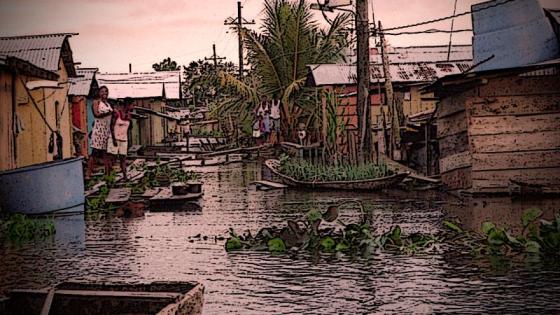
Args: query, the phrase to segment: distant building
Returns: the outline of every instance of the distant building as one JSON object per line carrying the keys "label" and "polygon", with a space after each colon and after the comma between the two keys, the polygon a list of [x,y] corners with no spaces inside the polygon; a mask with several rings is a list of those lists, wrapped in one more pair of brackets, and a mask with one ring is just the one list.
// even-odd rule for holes
{"label": "distant building", "polygon": [[77,155],[87,157],[89,148],[88,141],[88,133],[92,130],[94,118],[93,117],[92,106],[93,100],[96,96],[98,86],[97,81],[95,76],[98,70],[97,68],[76,68],[77,77],[69,79],[71,83],[68,94],[70,103],[72,107],[72,123],[74,131],[74,140],[80,143]]}
{"label": "distant building", "polygon": [[[97,79],[99,86],[107,86],[109,90],[109,99],[123,99],[127,97],[133,98],[135,107],[144,108],[151,112],[165,113],[167,104],[175,104],[181,99],[180,84],[180,71],[161,71],[157,72],[131,73],[97,73]],[[148,115],[146,119],[138,120],[133,120],[132,132],[130,145],[154,145],[162,143],[167,134],[168,126],[166,119],[155,115]]]}
{"label": "distant building", "polygon": [[[68,40],[73,34],[50,34],[12,37],[0,37],[0,48],[2,92],[0,96],[1,124],[2,144],[1,170],[20,167],[51,161],[55,158],[67,158],[72,156],[72,135],[71,112],[67,96],[69,85],[69,78],[76,76],[71,48]],[[59,151],[58,147],[59,143],[63,145]]]}

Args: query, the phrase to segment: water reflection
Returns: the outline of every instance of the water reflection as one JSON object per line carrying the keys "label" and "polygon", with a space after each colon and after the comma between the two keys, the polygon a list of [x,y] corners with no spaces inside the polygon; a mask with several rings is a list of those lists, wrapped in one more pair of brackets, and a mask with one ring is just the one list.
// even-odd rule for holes
{"label": "water reflection", "polygon": [[[438,232],[444,213],[451,212],[462,217],[463,222],[469,226],[479,226],[482,210],[466,210],[447,203],[447,197],[434,193],[406,192],[366,193],[289,190],[258,191],[249,183],[262,177],[259,164],[234,164],[225,166],[204,168],[201,175],[204,182],[203,210],[198,212],[160,213],[147,213],[145,217],[125,220],[117,219],[87,222],[85,229],[85,242],[59,246],[48,240],[25,245],[20,248],[2,247],[0,267],[0,286],[4,288],[28,285],[44,285],[70,278],[131,281],[171,280],[200,281],[206,285],[205,310],[206,314],[333,314],[466,312],[479,313],[511,312],[529,310],[533,312],[550,312],[560,309],[560,299],[556,299],[560,285],[558,269],[544,267],[528,268],[523,264],[512,264],[509,272],[500,274],[492,271],[487,261],[477,261],[468,256],[447,253],[410,256],[381,253],[370,258],[329,255],[318,257],[301,254],[296,257],[247,252],[227,254],[218,236],[226,236],[230,226],[239,231],[249,230],[254,233],[264,226],[285,224],[285,220],[301,218],[307,207],[324,208],[329,204],[351,199],[360,199],[371,214],[372,225],[383,232],[397,224],[406,232]],[[346,222],[357,222],[361,215],[356,205],[348,204],[342,210],[340,219]]]}

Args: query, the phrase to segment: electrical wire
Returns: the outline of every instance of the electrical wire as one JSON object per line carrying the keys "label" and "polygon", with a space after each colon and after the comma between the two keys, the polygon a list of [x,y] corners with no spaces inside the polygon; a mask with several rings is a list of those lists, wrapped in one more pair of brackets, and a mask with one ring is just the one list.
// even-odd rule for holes
{"label": "electrical wire", "polygon": [[467,11],[457,14],[436,19],[426,21],[407,25],[395,27],[387,28],[383,31],[390,31],[403,29],[408,28],[430,24],[450,19],[467,15],[474,13],[479,12],[506,4],[517,0],[505,0],[505,1],[477,9],[469,11]]}
{"label": "electrical wire", "polygon": [[450,33],[466,32],[470,32],[474,31],[472,29],[468,29],[452,30],[453,31],[448,30],[434,29],[430,29],[428,30],[419,31],[399,32],[394,33],[382,31],[384,32],[377,32],[377,34],[388,35],[394,36],[405,35],[427,34],[443,33],[447,33],[452,34]]}

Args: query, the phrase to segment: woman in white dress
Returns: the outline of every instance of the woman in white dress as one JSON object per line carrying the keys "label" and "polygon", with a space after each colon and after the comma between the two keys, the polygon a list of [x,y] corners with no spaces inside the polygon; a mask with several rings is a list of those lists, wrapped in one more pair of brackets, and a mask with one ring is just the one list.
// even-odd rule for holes
{"label": "woman in white dress", "polygon": [[111,135],[110,127],[113,110],[108,101],[109,92],[107,86],[101,86],[98,91],[98,98],[93,101],[93,106],[92,106],[94,118],[94,124],[91,135],[91,144],[92,152],[88,161],[88,167],[86,175],[86,178],[90,178],[92,174],[96,161],[100,159],[104,161],[105,171],[106,175],[110,173],[110,161],[106,152],[109,138]]}

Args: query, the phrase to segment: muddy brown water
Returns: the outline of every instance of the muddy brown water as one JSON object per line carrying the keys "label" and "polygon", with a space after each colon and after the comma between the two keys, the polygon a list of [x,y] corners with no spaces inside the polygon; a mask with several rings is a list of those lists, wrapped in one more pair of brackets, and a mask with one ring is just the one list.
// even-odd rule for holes
{"label": "muddy brown water", "polygon": [[[468,209],[457,206],[455,200],[439,194],[395,192],[371,193],[289,190],[258,191],[249,183],[261,177],[260,164],[231,164],[200,169],[204,183],[203,210],[198,212],[148,213],[142,218],[124,220],[116,219],[83,222],[79,219],[60,227],[57,237],[16,246],[5,243],[0,252],[0,288],[39,287],[70,279],[135,282],[161,280],[198,281],[206,285],[204,314],[359,314],[382,313],[560,313],[560,267],[535,262],[474,259],[468,255],[445,253],[420,254],[413,256],[382,253],[367,259],[328,255],[314,257],[304,254],[295,257],[257,252],[226,253],[220,236],[226,237],[229,226],[241,231],[249,230],[254,233],[260,228],[271,225],[281,226],[288,219],[297,219],[304,215],[304,207],[315,206],[323,209],[328,204],[354,198],[362,200],[373,212],[372,222],[377,229],[384,230],[398,223],[405,232],[437,232],[445,213],[460,217],[466,225],[475,227],[486,218],[516,221],[522,211],[513,209],[506,199],[492,199],[473,202]],[[346,222],[358,221],[359,210],[350,204],[342,209],[341,219]],[[520,208],[538,204],[552,208],[558,205],[558,201],[532,200],[521,204]]]}

